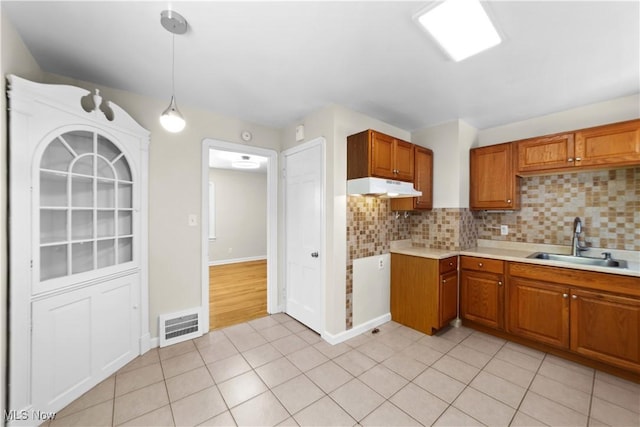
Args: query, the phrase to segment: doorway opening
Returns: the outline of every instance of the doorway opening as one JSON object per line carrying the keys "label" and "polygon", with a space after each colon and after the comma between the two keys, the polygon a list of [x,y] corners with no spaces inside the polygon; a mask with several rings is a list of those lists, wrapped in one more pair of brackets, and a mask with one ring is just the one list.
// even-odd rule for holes
{"label": "doorway opening", "polygon": [[207,331],[246,321],[280,311],[278,301],[277,278],[277,153],[271,150],[209,139],[204,139],[202,151],[202,220],[202,304],[203,320],[208,323]]}

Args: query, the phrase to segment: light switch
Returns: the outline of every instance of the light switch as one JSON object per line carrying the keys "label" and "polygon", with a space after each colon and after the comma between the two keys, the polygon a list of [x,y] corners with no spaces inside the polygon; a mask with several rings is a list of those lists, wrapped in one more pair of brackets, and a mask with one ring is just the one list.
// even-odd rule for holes
{"label": "light switch", "polygon": [[191,226],[196,226],[198,225],[197,216],[196,214],[189,214],[188,217],[188,225]]}

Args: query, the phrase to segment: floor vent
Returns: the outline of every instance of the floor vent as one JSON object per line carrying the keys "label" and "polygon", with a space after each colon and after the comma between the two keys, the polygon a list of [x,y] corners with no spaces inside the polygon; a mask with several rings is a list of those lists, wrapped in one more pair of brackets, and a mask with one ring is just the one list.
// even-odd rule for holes
{"label": "floor vent", "polygon": [[200,315],[200,311],[197,309],[186,310],[181,312],[159,315],[160,331],[160,341],[159,346],[163,347],[201,336]]}

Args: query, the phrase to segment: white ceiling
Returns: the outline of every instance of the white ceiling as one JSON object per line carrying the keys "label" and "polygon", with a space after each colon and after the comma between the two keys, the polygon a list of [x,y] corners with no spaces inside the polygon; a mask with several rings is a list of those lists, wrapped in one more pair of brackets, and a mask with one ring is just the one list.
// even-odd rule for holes
{"label": "white ceiling", "polygon": [[1,6],[43,70],[167,100],[170,96],[171,35],[160,26],[160,12],[170,5],[190,22],[189,32],[176,38],[176,97],[179,106],[197,107],[273,127],[289,125],[322,106],[335,102],[409,131],[459,118],[481,129],[640,92],[640,2],[601,1],[492,1],[484,3],[505,41],[500,46],[458,63],[452,62],[415,23],[411,17],[429,2],[372,1],[350,2],[248,2],[178,1],[54,2],[1,1]]}

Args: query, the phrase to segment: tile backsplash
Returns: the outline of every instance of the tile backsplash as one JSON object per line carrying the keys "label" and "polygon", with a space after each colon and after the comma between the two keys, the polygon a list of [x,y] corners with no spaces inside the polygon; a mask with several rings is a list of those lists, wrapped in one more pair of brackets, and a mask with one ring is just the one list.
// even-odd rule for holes
{"label": "tile backsplash", "polygon": [[[475,246],[478,239],[496,240],[563,245],[570,245],[573,221],[576,216],[581,218],[587,245],[595,247],[640,251],[640,167],[635,168],[549,175],[523,178],[521,187],[522,207],[519,211],[490,213],[472,211],[466,208],[440,208],[422,212],[397,213],[390,210],[389,199],[349,196],[347,203],[347,272],[346,289],[347,329],[352,328],[353,260],[388,253],[391,241],[411,239],[414,246],[453,250],[461,250]],[[508,236],[500,236],[500,225],[509,225]]]}
{"label": "tile backsplash", "polygon": [[[583,224],[583,235],[590,246],[602,248],[640,251],[640,168],[630,168],[532,177],[526,177],[521,180],[522,206],[519,211],[498,213],[474,212],[478,238],[496,240],[564,245],[570,245],[574,218],[580,217]],[[509,235],[500,236],[500,224],[509,226]]]}

